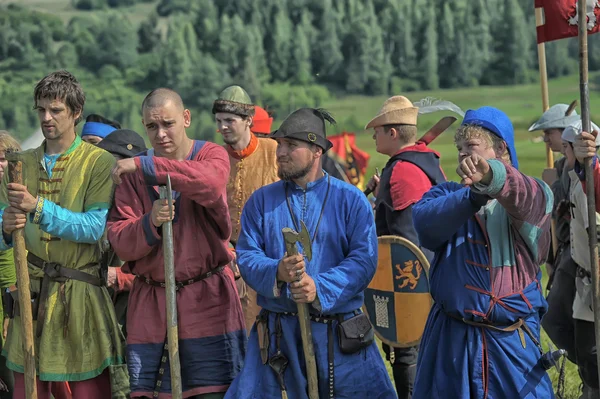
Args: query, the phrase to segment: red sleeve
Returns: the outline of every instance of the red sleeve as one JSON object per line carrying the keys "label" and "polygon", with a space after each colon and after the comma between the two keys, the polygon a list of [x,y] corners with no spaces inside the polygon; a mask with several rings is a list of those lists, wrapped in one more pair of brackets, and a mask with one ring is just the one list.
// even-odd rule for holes
{"label": "red sleeve", "polygon": [[[598,162],[597,157],[594,157],[593,166],[594,184],[595,198],[596,208],[596,212],[600,212],[600,162]],[[581,174],[580,179],[584,193],[587,193],[586,184],[585,178],[581,179]]]}
{"label": "red sleeve", "polygon": [[153,186],[166,184],[166,178],[169,173],[173,190],[180,193],[206,208],[220,207],[225,192],[230,170],[230,165],[227,152],[223,147],[206,141],[195,160],[180,161],[167,159],[163,157],[143,156],[136,157],[135,161],[139,171],[146,184]]}
{"label": "red sleeve", "polygon": [[133,285],[133,282],[135,278],[135,275],[123,272],[122,267],[116,267],[117,283],[116,290],[119,292],[130,291]]}
{"label": "red sleeve", "polygon": [[133,174],[124,176],[122,183],[116,187],[114,205],[110,212],[107,224],[107,235],[112,247],[119,259],[125,262],[139,260],[149,254],[157,244],[161,241],[161,237],[151,220],[151,212],[144,213],[142,202],[134,186],[134,180],[138,180],[137,175]]}
{"label": "red sleeve", "polygon": [[419,201],[422,197],[432,186],[431,182],[425,173],[417,166],[408,162],[399,161],[395,165],[390,180],[390,189],[393,207],[395,211],[402,210]]}

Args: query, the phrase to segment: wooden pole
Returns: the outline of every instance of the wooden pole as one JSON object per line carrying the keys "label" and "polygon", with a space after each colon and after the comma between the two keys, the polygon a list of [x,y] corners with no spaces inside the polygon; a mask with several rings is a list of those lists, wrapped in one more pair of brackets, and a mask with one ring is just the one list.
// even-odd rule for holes
{"label": "wooden pole", "polygon": [[[584,162],[586,178],[586,187],[588,218],[588,236],[592,274],[594,318],[595,324],[595,339],[596,343],[600,343],[600,272],[597,243],[597,234],[594,177],[592,163],[592,157],[587,157]],[[583,131],[590,132],[591,125],[590,121],[588,77],[588,61],[587,18],[586,13],[581,11],[586,9],[586,0],[578,0],[579,18],[578,24],[579,32],[580,84],[581,111],[582,127]],[[600,351],[597,351],[597,359],[599,365],[600,363]],[[600,374],[600,367],[597,372]]]}
{"label": "wooden pole", "polygon": [[[308,394],[308,399],[319,399],[318,377],[310,317],[308,306],[306,303],[297,303],[299,324],[301,332],[301,336],[307,374]],[[286,250],[288,256],[293,256],[298,254],[298,250],[296,244],[296,237],[300,237],[297,233],[288,228],[282,229]],[[312,257],[312,249],[307,252],[307,245],[311,245],[310,238],[307,234],[306,241],[301,241],[305,249],[305,253],[311,254],[307,258]],[[308,231],[303,221],[300,221],[301,225],[301,233],[308,234]],[[282,399],[286,399],[287,396]]]}
{"label": "wooden pole", "polygon": [[[546,57],[545,48],[545,44],[540,42],[537,46],[538,50],[538,59],[539,67],[542,102],[542,112],[547,111],[549,107],[549,96]],[[551,233],[553,257],[554,259],[558,250],[558,242],[556,232],[556,222],[553,218],[551,221]],[[549,143],[546,143],[546,168],[550,169],[554,168],[553,152],[552,151]],[[540,26],[544,24],[543,9],[541,8],[536,8],[535,11],[536,26]]]}
{"label": "wooden pole", "polygon": [[[36,372],[35,348],[33,330],[33,323],[31,302],[30,283],[27,259],[27,253],[23,229],[18,229],[12,232],[13,252],[16,272],[18,291],[18,300],[19,304],[24,361],[24,373],[26,397],[29,399],[37,399]],[[7,151],[9,179],[11,183],[23,184],[22,177],[22,162],[17,159],[17,154],[11,154]]]}
{"label": "wooden pole", "polygon": [[[173,399],[182,399],[182,387],[181,372],[178,343],[178,323],[176,289],[176,285],[174,265],[174,253],[172,221],[170,221],[162,224],[165,281],[166,301],[167,334],[169,358],[171,383],[171,394]],[[169,174],[167,177],[167,186],[161,186],[159,189],[160,199],[168,199],[171,216],[173,214],[173,204],[171,183]]]}

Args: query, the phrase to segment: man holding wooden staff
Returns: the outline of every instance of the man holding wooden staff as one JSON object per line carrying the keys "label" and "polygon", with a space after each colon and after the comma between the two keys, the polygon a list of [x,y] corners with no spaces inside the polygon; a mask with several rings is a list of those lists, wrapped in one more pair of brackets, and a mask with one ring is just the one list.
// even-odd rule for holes
{"label": "man holding wooden staff", "polygon": [[[323,154],[333,146],[326,138],[325,121],[333,122],[333,118],[323,110],[303,108],[291,114],[271,136],[277,141],[277,157],[279,181],[260,188],[251,195],[242,212],[242,230],[236,247],[240,271],[247,284],[258,292],[258,303],[263,309],[250,334],[248,351],[242,372],[232,385],[226,397],[232,399],[271,398],[305,399],[313,381],[307,381],[305,364],[313,361],[305,358],[297,304],[307,304],[310,311],[310,326],[318,375],[318,398],[397,398],[373,337],[374,330],[360,309],[363,303],[363,292],[375,273],[378,252],[376,231],[371,206],[362,192],[352,185],[331,177],[323,171],[321,164]],[[285,252],[288,228],[297,233],[303,254],[288,256]]]}
{"label": "man holding wooden staff", "polygon": [[[189,139],[185,131],[191,124],[191,115],[178,94],[170,89],[160,88],[149,93],[142,103],[143,124],[153,148],[139,156],[117,161],[112,177],[118,185],[115,194],[115,205],[110,214],[108,225],[108,238],[116,254],[137,277],[130,292],[127,317],[127,355],[131,387],[131,397],[171,398],[171,378],[165,348],[167,333],[165,275],[162,234],[163,223],[173,220],[174,254],[181,376],[184,398],[197,397],[204,399],[221,398],[241,368],[245,352],[246,335],[242,310],[231,269],[226,267],[233,258],[228,248],[231,226],[227,203],[226,186],[230,170],[227,151],[217,144]],[[174,194],[174,219],[169,211],[168,201],[159,199],[158,185],[165,185],[169,174]]]}
{"label": "man holding wooden staff", "polygon": [[[85,96],[79,83],[74,76],[65,71],[57,71],[48,75],[35,86],[34,103],[45,139],[40,147],[20,153],[23,169],[23,184],[8,183],[8,175],[5,174],[0,192],[2,230],[1,251],[11,247],[13,230],[24,228],[30,279],[37,374],[37,398],[49,399],[53,381],[68,381],[74,398],[124,398],[128,391],[121,389],[127,381],[122,334],[116,319],[110,296],[100,276],[100,254],[97,250],[97,242],[103,232],[111,203],[113,186],[110,173],[114,160],[110,154],[82,141],[74,129],[83,112]],[[17,303],[3,352],[9,368],[14,371],[15,381],[14,398],[25,398],[23,338],[19,309],[30,304]]]}

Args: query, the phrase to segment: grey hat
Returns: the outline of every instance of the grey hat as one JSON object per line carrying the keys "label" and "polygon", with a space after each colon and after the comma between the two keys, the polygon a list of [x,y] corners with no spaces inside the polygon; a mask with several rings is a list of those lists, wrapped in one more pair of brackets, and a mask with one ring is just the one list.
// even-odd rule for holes
{"label": "grey hat", "polygon": [[[578,121],[565,128],[561,136],[561,139],[568,142],[573,143],[575,139],[582,131],[582,122],[580,118]],[[600,128],[597,125],[590,121],[591,125],[591,131],[597,130],[596,131],[600,132]],[[600,147],[600,134],[598,134],[596,138],[596,147]]]}
{"label": "grey hat", "polygon": [[580,118],[574,109],[571,114],[565,117],[565,114],[569,108],[569,104],[556,104],[551,107],[545,112],[543,114],[540,119],[533,124],[529,129],[530,132],[555,128],[563,129],[574,123],[576,123]]}

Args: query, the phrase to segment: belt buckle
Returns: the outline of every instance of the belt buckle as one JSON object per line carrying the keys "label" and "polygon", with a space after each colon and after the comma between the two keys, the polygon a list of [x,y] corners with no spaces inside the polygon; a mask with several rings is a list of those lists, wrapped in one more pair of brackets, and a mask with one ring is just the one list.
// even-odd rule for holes
{"label": "belt buckle", "polygon": [[205,278],[207,278],[211,276],[212,276],[213,272],[212,271],[208,271],[210,272],[206,273]]}
{"label": "belt buckle", "polygon": [[161,288],[166,288],[166,283],[165,282],[161,282],[160,285]]}

